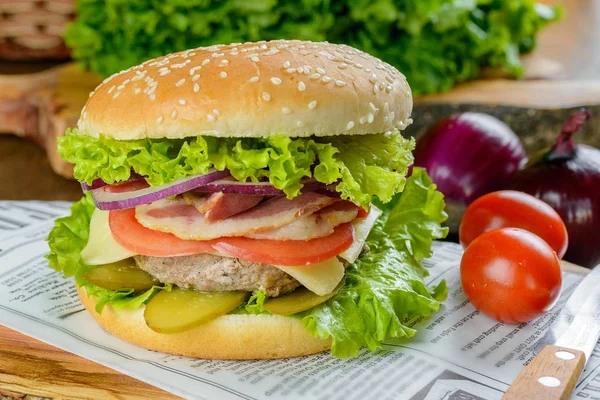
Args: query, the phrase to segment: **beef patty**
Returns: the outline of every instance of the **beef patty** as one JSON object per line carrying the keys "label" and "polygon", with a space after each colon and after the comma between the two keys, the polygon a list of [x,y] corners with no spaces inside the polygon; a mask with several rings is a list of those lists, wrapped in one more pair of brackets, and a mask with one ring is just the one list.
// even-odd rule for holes
{"label": "beef patty", "polygon": [[182,288],[190,288],[201,291],[249,291],[264,290],[269,297],[275,297],[291,291],[300,286],[299,282],[288,274],[273,266],[239,259],[206,254],[200,254],[191,256],[165,257],[136,256],[135,260],[139,268],[145,271],[164,283],[171,283]]}

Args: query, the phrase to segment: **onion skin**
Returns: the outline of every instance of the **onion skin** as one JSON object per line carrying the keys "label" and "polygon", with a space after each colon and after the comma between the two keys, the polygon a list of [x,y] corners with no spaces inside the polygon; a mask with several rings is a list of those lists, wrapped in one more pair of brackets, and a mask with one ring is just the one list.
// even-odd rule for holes
{"label": "onion skin", "polygon": [[516,134],[503,122],[487,114],[469,112],[450,116],[439,121],[418,138],[414,154],[414,165],[426,168],[430,177],[444,195],[447,203],[453,205],[449,209],[449,225],[451,232],[457,232],[462,214],[467,205],[483,194],[506,188],[514,175],[527,161],[525,150]]}
{"label": "onion skin", "polygon": [[542,200],[554,208],[559,214],[565,223],[569,238],[569,246],[564,258],[569,261],[585,267],[592,268],[600,262],[600,150],[586,145],[580,144],[575,147],[575,153],[572,159],[535,163],[517,174],[512,184],[512,189],[519,190],[530,194]]}

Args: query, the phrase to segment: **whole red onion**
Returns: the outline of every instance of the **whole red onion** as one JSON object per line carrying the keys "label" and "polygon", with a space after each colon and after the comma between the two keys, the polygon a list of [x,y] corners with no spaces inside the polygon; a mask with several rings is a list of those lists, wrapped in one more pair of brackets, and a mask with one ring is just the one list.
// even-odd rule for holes
{"label": "whole red onion", "polygon": [[564,259],[586,267],[593,267],[600,262],[600,150],[583,144],[575,144],[571,136],[590,118],[590,114],[586,109],[572,114],[563,127],[556,144],[536,157],[521,171],[516,175],[511,187],[533,195],[549,204],[557,211],[565,223],[569,238],[569,246]]}
{"label": "whole red onion", "polygon": [[504,123],[496,118],[487,114],[467,112],[448,117],[437,122],[418,138],[416,148],[414,152],[415,166],[425,167],[431,178],[445,196],[449,218],[448,222],[451,232],[457,232],[461,217],[467,205],[481,195],[507,187],[513,175],[527,162],[525,150],[516,134]]}

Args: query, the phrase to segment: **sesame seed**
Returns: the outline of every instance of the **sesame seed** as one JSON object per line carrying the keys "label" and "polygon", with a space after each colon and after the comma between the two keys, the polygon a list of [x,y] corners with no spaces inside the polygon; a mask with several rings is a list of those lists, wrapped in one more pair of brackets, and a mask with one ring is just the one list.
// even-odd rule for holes
{"label": "sesame seed", "polygon": [[228,75],[227,74],[225,71],[221,71],[219,75],[220,75],[220,77],[224,79],[225,77],[226,79]]}
{"label": "sesame seed", "polygon": [[353,65],[356,67],[354,68],[360,69],[364,68],[363,67],[361,64],[357,63]]}
{"label": "sesame seed", "polygon": [[164,119],[163,116],[161,116],[157,118],[156,121],[157,124],[161,124],[162,123]]}
{"label": "sesame seed", "polygon": [[93,96],[95,92],[93,91],[89,93],[89,97],[92,97]]}
{"label": "sesame seed", "polygon": [[373,84],[375,84],[377,81],[377,76],[374,74],[369,77],[369,81]]}
{"label": "sesame seed", "polygon": [[229,64],[229,60],[225,59],[222,59],[221,61],[221,65],[222,64],[226,65]]}
{"label": "sesame seed", "polygon": [[348,64],[344,63],[342,63],[338,65],[338,68],[343,69],[347,68]]}
{"label": "sesame seed", "polygon": [[391,76],[390,75],[386,75],[386,81],[387,79],[390,84],[394,82]]}
{"label": "sesame seed", "polygon": [[200,87],[196,82],[193,87],[193,91],[197,93],[198,91],[199,93]]}
{"label": "sesame seed", "polygon": [[393,111],[389,113],[389,116],[392,122],[395,118],[395,111],[394,113]]}
{"label": "sesame seed", "polygon": [[363,125],[367,122],[367,118],[368,117],[364,116],[360,118],[359,121],[361,125]]}
{"label": "sesame seed", "polygon": [[203,60],[203,61],[201,65],[203,66],[207,65],[210,61],[210,59],[207,59]]}
{"label": "sesame seed", "polygon": [[304,72],[304,68],[302,67],[298,67],[297,70],[298,73],[302,73]]}
{"label": "sesame seed", "polygon": [[383,90],[385,87],[384,83],[382,82],[381,81],[378,85],[378,89],[381,90]]}
{"label": "sesame seed", "polygon": [[113,99],[118,97],[119,96],[121,92],[119,91],[115,92],[115,94],[113,95]]}
{"label": "sesame seed", "polygon": [[190,76],[194,75],[197,69],[201,69],[201,67],[199,66],[195,66],[197,67],[194,67],[189,70],[189,74]]}
{"label": "sesame seed", "polygon": [[374,113],[375,113],[379,110],[378,109],[372,102],[369,102],[369,106],[373,112]]}
{"label": "sesame seed", "polygon": [[387,93],[390,93],[392,89],[392,86],[391,85],[387,85],[386,88],[385,87]]}
{"label": "sesame seed", "polygon": [[126,85],[122,84],[118,86],[117,89],[117,90],[121,90],[125,88],[125,86]]}
{"label": "sesame seed", "polygon": [[319,79],[321,76],[322,75],[318,73],[314,73],[310,75],[310,79]]}
{"label": "sesame seed", "polygon": [[309,51],[305,50],[301,50],[299,53],[302,55],[309,55],[310,53]]}
{"label": "sesame seed", "polygon": [[192,81],[194,81],[194,82],[198,80],[200,77],[200,76],[201,75],[197,74],[192,77]]}
{"label": "sesame seed", "polygon": [[273,77],[270,79],[272,83],[276,85],[280,85],[282,82],[281,78]]}
{"label": "sesame seed", "polygon": [[251,83],[255,83],[259,81],[259,76],[254,76],[250,78],[249,81]]}
{"label": "sesame seed", "polygon": [[257,56],[253,56],[252,58],[251,56],[251,61],[255,62],[259,62],[259,58]]}
{"label": "sesame seed", "polygon": [[180,87],[181,86],[185,83],[185,79],[181,79],[176,83],[176,87]]}
{"label": "sesame seed", "polygon": [[373,113],[369,113],[367,119],[367,120],[369,124],[373,122],[374,121],[374,117]]}
{"label": "sesame seed", "polygon": [[159,73],[160,76],[164,76],[171,72],[169,69],[163,69],[165,70],[161,70]]}
{"label": "sesame seed", "polygon": [[298,90],[303,92],[304,91],[306,90],[306,84],[305,86],[304,82],[299,82],[298,86]]}
{"label": "sesame seed", "polygon": [[212,111],[215,115],[220,116],[220,113],[218,109],[213,109],[213,111]]}
{"label": "sesame seed", "polygon": [[373,92],[376,96],[378,93],[377,85],[373,85]]}
{"label": "sesame seed", "polygon": [[320,68],[317,68],[317,72],[323,75],[327,72],[322,68],[318,67]]}
{"label": "sesame seed", "polygon": [[298,128],[299,126],[300,128],[305,126],[305,123],[303,121],[299,120],[299,122],[298,120],[296,124]]}
{"label": "sesame seed", "polygon": [[323,81],[321,82],[328,83],[332,81],[332,78],[328,76],[324,76],[321,80]]}
{"label": "sesame seed", "polygon": [[336,80],[335,85],[335,86],[340,87],[346,86],[346,83],[340,80]]}
{"label": "sesame seed", "polygon": [[308,104],[308,108],[312,110],[313,109],[317,106],[317,102],[318,101],[314,100],[312,101]]}
{"label": "sesame seed", "polygon": [[389,104],[390,103],[386,102],[384,104],[384,110],[387,114],[389,111]]}
{"label": "sesame seed", "polygon": [[171,118],[174,119],[176,118],[178,113],[177,110],[173,110],[171,114]]}
{"label": "sesame seed", "polygon": [[179,99],[178,102],[180,105],[186,105],[187,103],[188,102],[184,99]]}
{"label": "sesame seed", "polygon": [[289,73],[294,73],[296,72],[296,68],[288,68],[286,71]]}
{"label": "sesame seed", "polygon": [[289,114],[291,113],[291,109],[288,107],[284,107],[280,110],[285,114]]}
{"label": "sesame seed", "polygon": [[387,123],[389,118],[390,117],[386,116],[383,118],[384,123]]}
{"label": "sesame seed", "polygon": [[111,94],[114,90],[116,87],[114,84],[108,91],[108,94]]}
{"label": "sesame seed", "polygon": [[207,117],[209,121],[214,122],[216,119],[214,115],[212,114],[207,114]]}
{"label": "sesame seed", "polygon": [[271,95],[267,92],[263,92],[262,95],[263,99],[268,102],[269,101],[271,100]]}
{"label": "sesame seed", "polygon": [[346,131],[347,131],[353,128],[355,124],[354,121],[349,121],[346,126]]}
{"label": "sesame seed", "polygon": [[149,96],[150,100],[154,100],[156,99],[156,95],[153,93],[149,94]]}
{"label": "sesame seed", "polygon": [[289,61],[285,61],[283,64],[283,68],[289,68],[291,64],[290,63]]}

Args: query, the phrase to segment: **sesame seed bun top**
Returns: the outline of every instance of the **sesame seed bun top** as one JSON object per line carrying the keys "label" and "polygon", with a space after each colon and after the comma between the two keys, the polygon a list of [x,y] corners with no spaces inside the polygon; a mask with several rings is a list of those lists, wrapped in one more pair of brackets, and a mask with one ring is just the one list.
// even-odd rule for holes
{"label": "sesame seed bun top", "polygon": [[91,94],[78,123],[79,130],[84,134],[95,136],[103,135],[120,140],[148,138],[180,138],[201,135],[227,137],[263,137],[278,134],[286,134],[291,137],[373,134],[404,128],[411,123],[412,100],[411,91],[405,78],[397,69],[378,59],[346,45],[281,40],[277,41],[212,46],[188,50],[151,60],[109,77]]}

